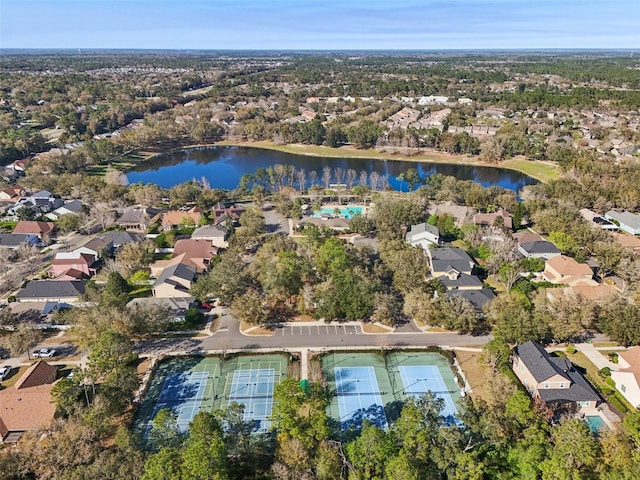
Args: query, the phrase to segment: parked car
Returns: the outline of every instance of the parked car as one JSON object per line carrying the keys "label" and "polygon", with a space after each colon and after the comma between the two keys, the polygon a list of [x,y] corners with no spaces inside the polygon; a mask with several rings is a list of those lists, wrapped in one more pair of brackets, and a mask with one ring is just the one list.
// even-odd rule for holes
{"label": "parked car", "polygon": [[37,350],[33,352],[34,359],[35,358],[49,358],[55,356],[57,350],[53,349],[43,348],[44,349]]}
{"label": "parked car", "polygon": [[4,367],[0,367],[0,381],[4,381],[11,371],[11,367],[7,366],[2,366]]}

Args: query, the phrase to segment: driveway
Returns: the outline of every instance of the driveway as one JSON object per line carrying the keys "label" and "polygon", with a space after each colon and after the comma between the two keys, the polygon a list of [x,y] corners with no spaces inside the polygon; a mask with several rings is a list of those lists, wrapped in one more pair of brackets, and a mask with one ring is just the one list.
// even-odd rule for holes
{"label": "driveway", "polygon": [[273,204],[267,203],[262,208],[262,212],[265,219],[266,226],[266,230],[267,234],[278,234],[289,235],[289,223],[288,219],[274,210]]}

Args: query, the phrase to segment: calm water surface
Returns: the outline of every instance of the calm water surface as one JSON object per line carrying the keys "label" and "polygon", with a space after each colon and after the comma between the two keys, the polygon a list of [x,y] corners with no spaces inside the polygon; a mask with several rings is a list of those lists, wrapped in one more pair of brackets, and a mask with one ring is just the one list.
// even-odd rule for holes
{"label": "calm water surface", "polygon": [[[374,171],[381,175],[388,175],[390,186],[397,190],[401,190],[401,182],[396,179],[398,175],[410,168],[416,168],[422,177],[437,173],[455,177],[461,180],[473,180],[485,186],[499,186],[517,191],[524,186],[537,183],[535,179],[514,171],[498,168],[390,160],[316,157],[299,155],[248,147],[204,147],[198,148],[172,151],[160,155],[128,172],[127,177],[130,183],[153,183],[166,188],[194,179],[206,178],[212,188],[231,189],[236,188],[242,175],[254,173],[258,168],[265,168],[278,164],[293,165],[297,169],[305,169],[309,180],[309,172],[317,171],[317,184],[322,184],[322,170],[326,165],[332,168],[353,169],[357,171],[356,184],[362,170],[369,174]],[[407,184],[403,181],[402,189],[407,190]]]}

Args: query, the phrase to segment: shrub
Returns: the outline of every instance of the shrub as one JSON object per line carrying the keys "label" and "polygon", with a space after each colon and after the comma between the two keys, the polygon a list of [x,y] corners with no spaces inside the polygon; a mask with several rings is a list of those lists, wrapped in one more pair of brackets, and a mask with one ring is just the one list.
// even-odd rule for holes
{"label": "shrub", "polygon": [[572,354],[573,354],[577,353],[577,349],[572,345],[568,345],[566,349],[567,353]]}
{"label": "shrub", "polygon": [[614,352],[612,352],[607,355],[612,363],[617,364],[618,362],[618,354]]}
{"label": "shrub", "polygon": [[185,323],[190,326],[196,325],[202,322],[204,315],[198,309],[194,308],[189,308],[185,313]]}
{"label": "shrub", "polygon": [[604,378],[607,378],[611,376],[611,371],[609,367],[605,367],[599,370],[599,375]]}
{"label": "shrub", "polygon": [[609,376],[605,378],[605,382],[610,386],[615,388],[615,382],[611,376]]}
{"label": "shrub", "polygon": [[612,393],[614,394],[608,396],[608,400],[622,413],[626,413],[628,410],[623,401],[619,398],[618,397],[616,392]]}
{"label": "shrub", "polygon": [[604,386],[600,388],[601,393],[604,395],[609,396],[614,394],[615,392],[615,390]]}

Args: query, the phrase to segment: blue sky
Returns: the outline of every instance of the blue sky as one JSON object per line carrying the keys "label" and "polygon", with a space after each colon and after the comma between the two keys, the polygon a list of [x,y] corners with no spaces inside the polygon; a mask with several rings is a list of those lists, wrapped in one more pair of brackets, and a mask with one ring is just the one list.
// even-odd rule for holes
{"label": "blue sky", "polygon": [[640,48],[640,0],[452,0],[430,1],[397,0],[123,0],[0,0],[0,48],[151,48],[174,49],[432,49],[609,48]]}

